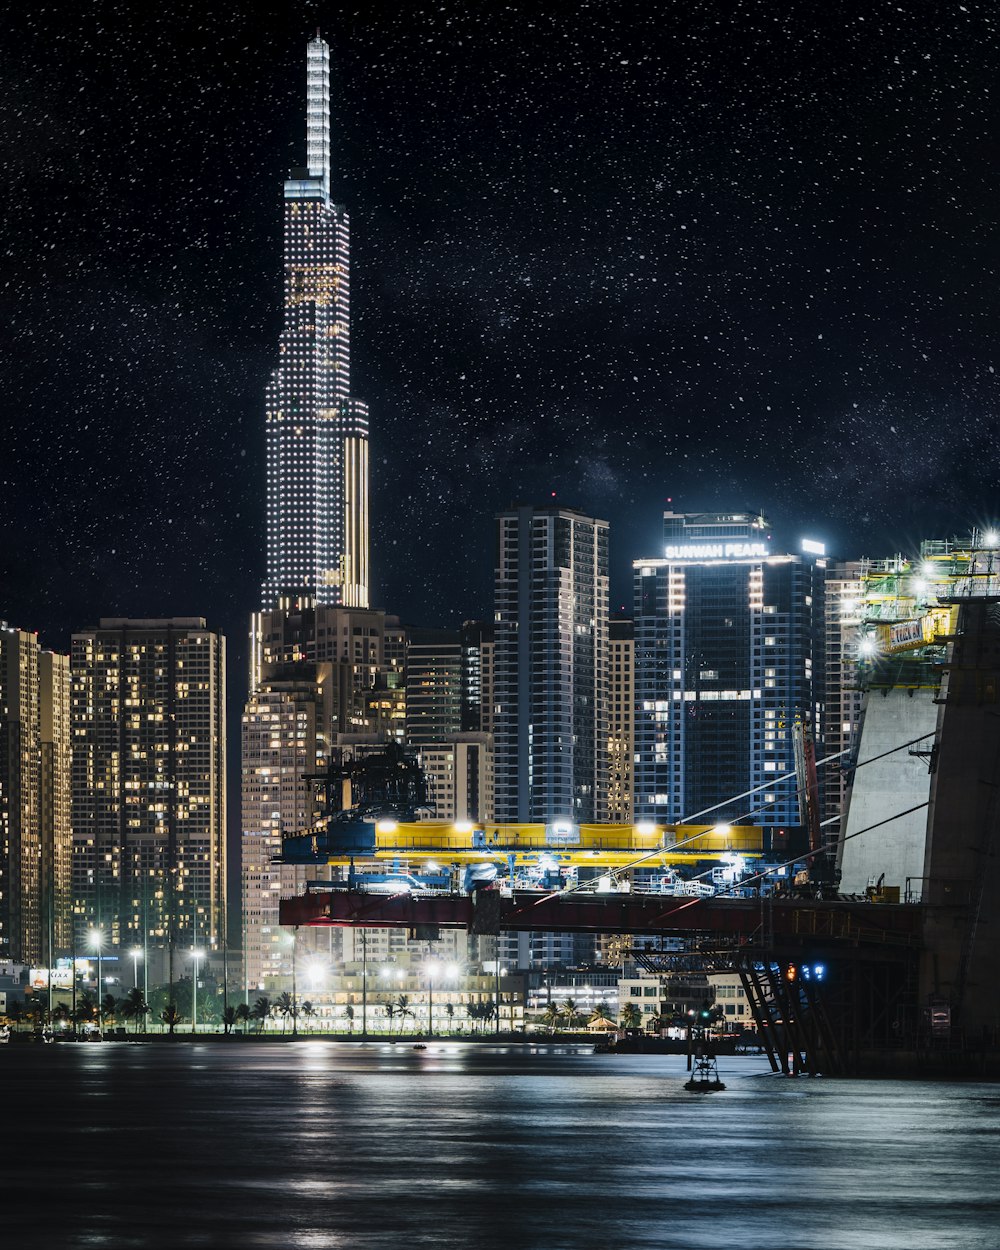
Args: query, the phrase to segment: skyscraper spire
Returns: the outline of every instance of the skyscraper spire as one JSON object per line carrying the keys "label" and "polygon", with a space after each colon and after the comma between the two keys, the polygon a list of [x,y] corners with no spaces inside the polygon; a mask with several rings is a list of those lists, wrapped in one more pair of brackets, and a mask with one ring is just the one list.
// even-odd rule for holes
{"label": "skyscraper spire", "polygon": [[316,35],[307,45],[307,165],[309,177],[320,179],[325,196],[330,196],[330,119],[329,114],[330,92],[329,45],[321,38],[318,28]]}

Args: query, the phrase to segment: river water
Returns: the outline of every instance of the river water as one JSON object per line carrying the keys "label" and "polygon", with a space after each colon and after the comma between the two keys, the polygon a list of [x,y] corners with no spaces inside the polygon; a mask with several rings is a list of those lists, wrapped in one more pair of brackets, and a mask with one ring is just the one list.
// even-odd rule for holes
{"label": "river water", "polygon": [[431,1042],[425,1051],[383,1043],[150,1043],[0,1047],[2,1193],[0,1244],[7,1247],[271,1247],[501,1250],[617,1250],[624,1247],[873,1250],[1000,1247],[1000,1086],[774,1078],[761,1058],[722,1059],[726,1092],[698,1096],[684,1092],[684,1059],[676,1056],[598,1056],[570,1047],[528,1048]]}

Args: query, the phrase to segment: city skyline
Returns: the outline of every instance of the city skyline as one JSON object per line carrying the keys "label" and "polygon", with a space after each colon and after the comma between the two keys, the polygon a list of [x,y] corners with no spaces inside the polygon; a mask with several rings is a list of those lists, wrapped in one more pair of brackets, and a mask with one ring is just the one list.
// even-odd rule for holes
{"label": "city skyline", "polygon": [[[958,532],[992,520],[994,416],[991,167],[979,154],[996,127],[983,86],[997,57],[989,18],[973,11],[960,22],[894,13],[862,30],[860,11],[807,19],[793,38],[753,5],[735,19],[744,61],[692,15],[670,15],[657,31],[645,18],[594,5],[586,22],[535,12],[533,47],[516,50],[496,20],[449,5],[417,22],[392,21],[369,9],[323,27],[334,47],[334,160],[355,215],[356,372],[383,425],[373,443],[373,602],[424,624],[480,615],[488,603],[492,517],[517,498],[572,504],[611,521],[613,609],[627,605],[629,561],[650,548],[663,507],[766,507],[788,544],[800,524],[842,556],[906,547],[928,532]],[[280,281],[274,202],[280,178],[301,152],[301,22],[249,21],[237,41],[223,38],[229,16],[210,6],[197,30],[181,20],[127,26],[149,54],[143,78],[120,64],[122,41],[86,24],[44,34],[32,24],[11,56],[32,65],[10,117],[38,120],[31,164],[15,164],[34,212],[18,222],[15,255],[53,254],[44,273],[16,264],[8,294],[16,328],[8,392],[24,398],[2,479],[8,503],[0,578],[10,617],[65,648],[70,630],[102,613],[206,612],[241,649],[243,612],[261,581],[261,394],[272,355]],[[170,106],[147,94],[168,69],[175,76]],[[113,135],[133,158],[108,164],[101,142]],[[55,320],[58,338],[34,332]],[[69,108],[69,80],[82,86]]]}

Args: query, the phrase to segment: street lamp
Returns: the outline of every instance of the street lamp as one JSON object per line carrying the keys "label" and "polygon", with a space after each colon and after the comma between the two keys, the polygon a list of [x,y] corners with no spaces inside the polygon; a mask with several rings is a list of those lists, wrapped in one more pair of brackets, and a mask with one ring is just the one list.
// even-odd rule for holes
{"label": "street lamp", "polygon": [[367,929],[362,926],[361,931],[362,955],[362,1039],[367,1041],[367,974]]}
{"label": "street lamp", "polygon": [[102,958],[103,930],[95,928],[90,930],[89,941],[91,948],[96,951],[97,959],[97,1001],[98,1031],[103,1037],[103,1014],[101,993],[102,975]]}
{"label": "street lamp", "polygon": [[296,970],[298,926],[296,925],[293,930],[292,939],[292,1035],[293,1039],[297,1037],[297,1020],[298,1008],[297,995]]}
{"label": "street lamp", "polygon": [[433,1037],[433,984],[434,978],[440,970],[440,966],[436,961],[430,960],[425,967],[428,981],[428,1037]]}
{"label": "street lamp", "polygon": [[192,947],[191,954],[193,969],[192,981],[193,987],[192,1033],[196,1035],[197,1029],[197,999],[198,977],[198,960],[204,955],[204,951],[198,948]]}
{"label": "street lamp", "polygon": [[[499,1035],[501,1028],[501,1006],[502,1002],[501,985],[501,976],[507,976],[507,968],[501,967],[500,952],[498,939],[496,951],[497,955],[494,967],[495,980],[494,1007],[495,1033]],[[511,1016],[511,1031],[513,1031],[513,1010]]]}

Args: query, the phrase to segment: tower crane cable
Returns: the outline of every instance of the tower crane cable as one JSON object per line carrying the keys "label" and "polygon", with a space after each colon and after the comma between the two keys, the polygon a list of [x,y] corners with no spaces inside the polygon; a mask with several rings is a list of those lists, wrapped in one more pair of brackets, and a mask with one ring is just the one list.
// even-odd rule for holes
{"label": "tower crane cable", "polygon": [[[690,824],[699,818],[739,800],[753,795],[795,777],[797,773],[793,770],[769,779],[769,781],[700,811],[684,819],[681,824]],[[920,742],[937,732],[932,730],[911,740],[898,745],[854,765],[854,770],[878,761]],[[648,852],[620,868],[617,872],[629,871],[649,860],[654,859],[662,854],[663,848]],[[851,753],[849,748],[824,757],[817,762],[817,768]],[[671,850],[680,849],[704,836],[701,832],[673,844]],[[818,850],[804,855],[800,855],[778,867],[785,866],[813,857],[822,852]],[[870,827],[874,828],[928,805],[924,803]],[[585,883],[578,882],[559,892],[560,896],[579,891]],[[871,830],[867,828],[848,835],[852,838]],[[551,896],[547,895],[529,905],[534,906]],[[757,874],[751,881],[766,874]]]}

